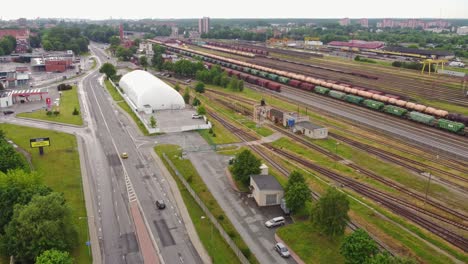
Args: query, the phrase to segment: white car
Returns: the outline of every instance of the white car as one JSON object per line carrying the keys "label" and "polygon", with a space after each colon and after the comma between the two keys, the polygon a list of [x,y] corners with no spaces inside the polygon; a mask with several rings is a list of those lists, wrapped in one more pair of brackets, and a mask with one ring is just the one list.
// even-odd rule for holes
{"label": "white car", "polygon": [[281,216],[280,217],[276,217],[265,222],[265,226],[269,228],[278,226],[286,224],[285,223],[285,218]]}
{"label": "white car", "polygon": [[204,117],[201,115],[196,114],[192,114],[192,119],[200,119]]}
{"label": "white car", "polygon": [[286,246],[285,245],[281,243],[277,243],[275,246],[275,250],[279,253],[281,257],[287,258],[290,257],[290,253]]}

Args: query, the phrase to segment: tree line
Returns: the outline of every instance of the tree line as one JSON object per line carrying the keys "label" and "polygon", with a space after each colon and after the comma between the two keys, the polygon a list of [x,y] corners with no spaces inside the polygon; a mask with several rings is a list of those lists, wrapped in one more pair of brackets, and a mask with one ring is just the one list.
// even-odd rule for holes
{"label": "tree line", "polygon": [[1,38],[0,39],[0,56],[9,55],[16,49],[16,41],[15,37],[7,35]]}
{"label": "tree line", "polygon": [[82,35],[80,28],[76,27],[70,27],[72,28],[64,27],[56,27],[54,28],[42,30],[40,34],[41,38],[42,47],[47,51],[57,51],[72,50],[76,54],[81,54],[88,51],[88,47],[89,41],[86,37]]}
{"label": "tree line", "polygon": [[4,256],[14,256],[16,260],[22,263],[35,263],[39,264],[54,263],[72,263],[72,259],[67,253],[77,246],[77,230],[72,217],[71,210],[62,194],[55,192],[43,183],[42,178],[37,172],[30,172],[25,159],[6,141],[4,133],[0,131],[0,175],[0,254]]}
{"label": "tree line", "polygon": [[196,72],[196,79],[205,83],[220,86],[224,88],[228,88],[232,90],[243,91],[244,87],[244,83],[243,80],[239,80],[234,74],[231,78],[225,71],[223,71],[221,67],[217,65],[213,65],[211,69],[206,69],[200,70]]}

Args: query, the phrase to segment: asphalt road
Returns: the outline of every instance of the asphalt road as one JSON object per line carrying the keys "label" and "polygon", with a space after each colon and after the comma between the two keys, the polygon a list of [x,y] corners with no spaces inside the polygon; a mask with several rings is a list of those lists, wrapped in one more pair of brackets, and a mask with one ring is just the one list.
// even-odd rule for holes
{"label": "asphalt road", "polygon": [[[155,239],[161,252],[163,258],[166,263],[203,263],[188,237],[183,221],[179,218],[178,211],[168,185],[153,161],[150,152],[137,149],[143,144],[152,144],[147,139],[139,137],[127,117],[120,113],[105,89],[99,83],[100,74],[94,73],[84,80],[85,96],[89,103],[88,107],[91,118],[88,125],[92,131],[96,131],[97,143],[103,150],[100,162],[107,167],[107,173],[96,172],[99,180],[95,184],[95,188],[102,188],[101,193],[112,195],[102,195],[100,207],[104,218],[114,219],[110,222],[105,222],[102,235],[114,238],[110,241],[104,239],[104,252],[111,252],[117,248],[121,250],[122,255],[135,253],[135,248],[133,244],[135,237],[133,230],[127,226],[128,205],[122,206],[119,201],[128,203],[123,174],[127,174],[131,181],[137,197],[141,206],[143,216],[150,227],[151,236]],[[159,210],[154,206],[155,201],[161,199],[165,200],[168,209]],[[92,47],[93,51],[101,61],[107,60],[107,56],[102,50]],[[129,158],[122,161],[118,155],[123,152],[128,153]],[[127,263],[139,263],[139,259],[136,257],[130,261],[127,256]],[[121,231],[117,239],[115,232],[118,228]],[[105,263],[124,263],[111,261]]]}

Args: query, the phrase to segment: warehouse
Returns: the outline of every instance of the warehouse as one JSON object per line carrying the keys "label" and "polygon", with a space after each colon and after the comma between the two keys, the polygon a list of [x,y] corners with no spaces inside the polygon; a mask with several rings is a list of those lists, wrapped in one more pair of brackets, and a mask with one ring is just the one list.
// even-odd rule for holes
{"label": "warehouse", "polygon": [[149,108],[154,111],[157,110],[185,109],[185,102],[180,94],[170,86],[146,71],[136,70],[124,75],[121,79],[119,83],[120,86],[138,111],[145,111]]}
{"label": "warehouse", "polygon": [[327,138],[328,134],[328,129],[317,125],[312,123],[309,121],[305,121],[301,122],[297,122],[294,127],[295,131],[299,132],[308,137],[315,139],[323,139]]}
{"label": "warehouse", "polygon": [[264,206],[279,205],[281,202],[281,200],[284,196],[284,191],[282,187],[275,177],[268,175],[268,169],[265,165],[261,165],[262,173],[261,175],[251,175],[250,180],[250,185],[251,195],[255,200],[258,206]]}

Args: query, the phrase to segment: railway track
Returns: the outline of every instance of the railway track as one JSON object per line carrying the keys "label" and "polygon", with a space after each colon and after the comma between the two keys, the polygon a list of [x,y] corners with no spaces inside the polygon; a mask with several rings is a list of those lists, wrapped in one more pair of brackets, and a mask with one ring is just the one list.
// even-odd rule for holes
{"label": "railway track", "polygon": [[[402,203],[399,199],[363,184],[359,182],[329,170],[296,156],[274,147],[269,144],[265,144],[266,147],[284,158],[290,159],[331,179],[385,206],[396,213],[416,223],[463,250],[468,251],[468,242],[465,238],[418,215],[413,210],[435,218],[448,224],[454,225],[462,229],[466,230],[466,226],[435,214],[408,203]],[[228,129],[234,131],[233,133],[244,141],[248,141],[256,138],[229,123],[215,113],[211,113],[212,117]],[[284,175],[288,175],[288,171],[279,164],[273,159],[263,152],[262,147],[253,144],[249,146],[258,154]]]}

